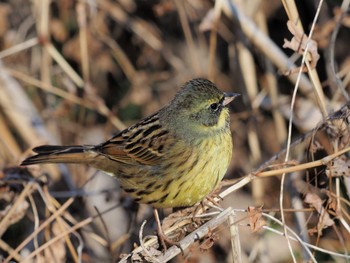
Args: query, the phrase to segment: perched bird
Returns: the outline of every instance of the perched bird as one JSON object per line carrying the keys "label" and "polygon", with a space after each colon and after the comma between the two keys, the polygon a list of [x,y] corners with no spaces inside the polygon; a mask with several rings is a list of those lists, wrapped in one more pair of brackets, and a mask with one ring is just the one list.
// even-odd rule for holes
{"label": "perched bird", "polygon": [[149,204],[155,208],[181,207],[190,206],[201,200],[207,195],[219,184],[226,172],[232,155],[232,145],[229,110],[226,106],[239,94],[233,93],[222,93],[211,81],[204,79],[193,79],[185,84],[170,103],[151,116],[126,129],[107,141],[98,145],[68,146],[54,146],[46,145],[37,147],[32,150],[38,154],[23,161],[21,165],[29,165],[43,163],[86,163],[119,179],[122,188],[134,198],[137,202]]}

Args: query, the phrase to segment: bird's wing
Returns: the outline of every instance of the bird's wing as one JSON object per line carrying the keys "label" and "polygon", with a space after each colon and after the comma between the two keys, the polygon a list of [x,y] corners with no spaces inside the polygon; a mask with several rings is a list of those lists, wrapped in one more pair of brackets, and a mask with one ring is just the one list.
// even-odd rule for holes
{"label": "bird's wing", "polygon": [[120,162],[131,164],[158,165],[162,160],[162,158],[167,147],[171,146],[169,132],[163,128],[159,121],[158,115],[154,114],[138,123],[123,131],[103,144],[99,146],[98,151],[110,159]]}

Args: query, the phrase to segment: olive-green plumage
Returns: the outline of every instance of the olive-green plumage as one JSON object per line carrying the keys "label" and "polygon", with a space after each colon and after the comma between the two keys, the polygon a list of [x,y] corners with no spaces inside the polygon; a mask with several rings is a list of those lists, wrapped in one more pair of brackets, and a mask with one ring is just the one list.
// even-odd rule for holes
{"label": "olive-green plumage", "polygon": [[123,189],[139,202],[149,204],[157,208],[189,206],[201,200],[215,188],[222,179],[225,174],[232,155],[232,142],[230,128],[229,110],[225,106],[235,98],[237,94],[227,94],[217,89],[213,83],[204,79],[195,79],[186,83],[169,104],[157,112],[125,130],[109,140],[97,146],[42,146],[32,149],[38,154],[25,160],[21,165],[27,165],[41,163],[87,163],[118,178]]}

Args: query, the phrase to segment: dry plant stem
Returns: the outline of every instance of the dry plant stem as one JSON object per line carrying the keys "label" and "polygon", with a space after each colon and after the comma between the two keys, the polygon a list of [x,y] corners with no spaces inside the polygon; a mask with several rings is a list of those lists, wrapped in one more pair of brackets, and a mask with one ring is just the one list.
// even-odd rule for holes
{"label": "dry plant stem", "polygon": [[132,63],[127,56],[118,43],[115,41],[110,37],[102,32],[96,29],[96,33],[97,33],[99,38],[112,50],[112,54],[113,56],[116,60],[121,69],[125,74],[130,82],[132,83],[136,80],[134,79],[137,74],[137,72]]}
{"label": "dry plant stem", "polygon": [[[194,242],[208,234],[210,230],[213,230],[227,220],[232,210],[231,206],[225,210],[221,212],[214,218],[209,221],[187,236],[177,244],[181,247],[181,249],[176,245],[171,247],[161,256],[156,258],[162,262],[166,262],[166,259],[169,260],[174,257],[182,251],[180,250],[184,250]],[[143,251],[142,246],[134,249],[131,253],[126,256],[118,262],[123,263],[129,262],[128,260],[132,255],[140,253]],[[150,239],[146,242],[144,242],[144,246],[149,247],[157,243],[157,238],[155,237]],[[182,226],[173,226],[165,231],[166,234]]]}
{"label": "dry plant stem", "polygon": [[93,217],[90,217],[86,219],[82,221],[81,221],[77,224],[63,232],[53,238],[44,244],[27,256],[23,262],[30,262],[29,260],[40,253],[40,252],[44,250],[56,242],[68,235],[85,226],[89,224],[93,221]]}
{"label": "dry plant stem", "polygon": [[0,59],[2,59],[8,56],[13,55],[17,53],[32,47],[38,44],[39,42],[38,38],[36,37],[30,39],[20,43],[16,45],[1,51],[0,54]]}
{"label": "dry plant stem", "polygon": [[299,242],[304,248],[307,252],[313,262],[317,262],[316,261],[310,250],[308,248],[307,244],[301,240],[297,234],[291,229],[287,226],[282,223],[281,221],[277,220],[274,216],[264,213],[261,214],[274,222],[278,223],[279,225],[283,227],[289,231],[291,235],[286,236],[284,232],[282,233],[279,231],[273,229],[266,226],[263,226],[264,229],[268,229],[273,232],[276,233],[283,235],[289,240],[293,240]]}
{"label": "dry plant stem", "polygon": [[231,242],[232,256],[233,262],[237,263],[241,263],[242,261],[241,246],[239,236],[239,231],[238,226],[236,223],[236,215],[234,209],[231,214],[228,218],[230,226]]}
{"label": "dry plant stem", "polygon": [[143,240],[143,231],[145,224],[146,226],[147,220],[144,220],[144,221],[141,226],[139,232],[139,239],[140,245],[143,250],[147,255],[148,257],[152,259],[152,262],[161,262],[155,258],[149,251],[145,246]]}
{"label": "dry plant stem", "polygon": [[[52,214],[57,212],[57,209],[60,209],[61,206],[56,199],[52,197],[49,193],[47,185],[43,190],[41,187],[37,186],[38,191],[40,194],[45,203],[45,204],[48,209]],[[81,253],[80,249],[81,245],[77,246],[78,256],[75,251],[74,247],[69,237],[66,237],[65,240],[70,251],[73,256],[73,259],[77,262],[81,262],[80,257],[81,259]],[[62,232],[66,228],[67,230],[70,226],[65,222],[67,221],[63,220],[61,215],[57,215],[57,223],[58,223],[61,230]],[[64,215],[65,219],[72,223],[76,223],[76,221],[69,213],[65,212]],[[84,243],[83,242],[79,233],[75,232],[73,233],[79,241],[80,244]]]}
{"label": "dry plant stem", "polygon": [[[28,198],[30,202],[33,211],[34,219],[34,231],[36,231],[38,229],[39,225],[39,217],[36,205],[33,197],[31,196],[33,195],[28,195]],[[38,236],[35,236],[34,241],[33,239],[34,247],[36,250],[39,246],[38,241]]]}
{"label": "dry plant stem", "polygon": [[[340,198],[339,198],[341,194],[340,185],[340,179],[338,176],[335,181],[336,185],[336,191],[337,201],[336,199],[337,205],[337,211],[338,218],[341,223],[346,230],[347,230],[348,234],[350,234],[350,227],[349,225],[344,218],[340,211],[341,211],[341,207]],[[348,252],[345,240],[344,239],[342,234],[338,233],[336,225],[332,225],[335,230],[339,239],[339,241],[342,245],[346,255],[348,256]]]}
{"label": "dry plant stem", "polygon": [[1,249],[9,254],[13,254],[13,259],[14,259],[18,262],[22,262],[23,258],[22,257],[19,253],[15,253],[13,248],[11,247],[5,242],[1,239],[0,240],[0,247]]}
{"label": "dry plant stem", "polygon": [[[302,60],[298,76],[297,82],[296,82],[292,97],[291,106],[290,105],[291,110],[290,111],[291,113],[289,121],[288,132],[287,148],[284,162],[288,162],[289,158],[290,151],[291,145],[292,127],[293,119],[293,111],[297,92],[299,87],[299,83],[302,71],[302,70],[305,60],[308,48],[307,44]],[[293,262],[297,262],[291,245],[288,236],[288,234],[285,222],[284,209],[283,203],[284,197],[284,186],[286,173],[283,173],[282,176],[280,185],[280,189],[279,202],[281,213],[281,221],[282,219],[284,233],[287,239],[287,242],[290,253],[293,259]]]}
{"label": "dry plant stem", "polygon": [[[118,23],[127,28],[131,31],[153,49],[161,52],[165,60],[167,60],[172,67],[178,72],[181,72],[185,66],[179,58],[175,57],[169,49],[165,46],[164,46],[161,38],[146,27],[147,22],[140,19],[135,18],[131,19],[122,9],[117,6],[114,2],[106,0],[96,0],[97,4],[100,9],[104,11],[108,14]],[[148,28],[152,26],[148,24]]]}
{"label": "dry plant stem", "polygon": [[155,218],[157,225],[157,230],[159,239],[163,248],[165,249],[167,248],[166,244],[174,245],[178,243],[169,239],[166,235],[163,230],[159,216],[158,211],[156,208],[153,208]]}
{"label": "dry plant stem", "polygon": [[[232,1],[224,0],[223,10],[226,15],[231,18],[235,18],[239,20],[240,24],[242,30],[250,41],[253,44],[282,72],[286,72],[296,67],[275,43],[256,27],[256,25],[246,16],[243,13]],[[313,101],[315,101],[315,99],[310,92],[313,88],[312,85],[305,75],[302,75],[299,86],[300,90]],[[297,77],[295,74],[291,74],[287,76],[292,83],[296,83]]]}
{"label": "dry plant stem", "polygon": [[[0,115],[0,138],[2,151],[7,151],[13,158],[13,159],[21,154],[22,151],[21,150],[13,135],[8,126],[8,125],[4,124],[6,123],[4,118]],[[1,98],[0,101],[1,103]],[[2,158],[4,157],[3,155]]]}
{"label": "dry plant stem", "polygon": [[346,100],[349,101],[350,99],[349,95],[345,89],[345,87],[342,82],[338,76],[336,72],[335,63],[335,56],[334,52],[335,48],[335,44],[338,33],[341,26],[342,21],[349,7],[350,1],[348,0],[343,0],[341,7],[342,12],[338,18],[334,29],[332,33],[329,45],[328,52],[329,53],[328,58],[330,60],[328,64],[331,71],[330,73],[329,79],[331,83],[332,86],[336,89],[340,89],[341,92]]}
{"label": "dry plant stem", "polygon": [[124,244],[129,240],[131,235],[128,233],[126,234],[125,234],[120,237],[111,244],[111,251],[115,251],[118,248]]}
{"label": "dry plant stem", "polygon": [[220,214],[203,225],[187,236],[179,242],[180,248],[176,246],[173,246],[168,249],[164,254],[157,258],[160,262],[166,262],[173,258],[177,255],[181,253],[181,249],[183,250],[187,248],[192,244],[207,235],[209,231],[213,230],[224,223],[226,221],[227,221],[232,212],[232,208],[230,207],[221,212]]}
{"label": "dry plant stem", "polygon": [[[13,129],[16,129],[17,133],[21,137],[23,141],[29,144],[34,142],[37,138],[37,133],[32,129],[28,128],[28,121],[27,114],[35,114],[36,110],[31,101],[23,90],[22,86],[13,78],[7,74],[6,70],[0,63],[0,79],[1,83],[0,88],[0,104],[2,108],[7,120],[11,122]],[[20,110],[21,109],[25,109],[25,114]]]}
{"label": "dry plant stem", "polygon": [[82,2],[78,2],[76,7],[77,19],[79,27],[79,38],[81,57],[81,64],[83,76],[85,83],[89,83],[90,81],[90,76],[89,57],[87,39],[87,27],[86,8],[86,4]]}
{"label": "dry plant stem", "polygon": [[[289,232],[293,234],[293,236],[289,236],[289,239],[295,241],[299,242],[304,247],[310,256],[314,263],[316,260],[309,249],[306,249],[306,248],[310,248],[317,251],[333,256],[350,259],[350,256],[338,253],[315,246],[305,242],[301,240],[297,234],[293,232],[294,231],[287,226]],[[274,217],[269,214],[263,213],[263,215],[273,221],[282,226],[283,224],[282,222],[278,220]],[[284,235],[284,233],[266,226],[264,226],[264,229],[266,229],[272,232],[280,235]]]}
{"label": "dry plant stem", "polygon": [[58,88],[52,85],[45,83],[30,76],[13,69],[4,67],[4,69],[7,73],[15,78],[16,78],[27,83],[28,84],[32,85],[55,95],[82,106],[92,109],[94,107],[93,106],[89,104],[77,96],[76,96]]}
{"label": "dry plant stem", "polygon": [[306,60],[305,59],[305,63],[308,69],[309,76],[313,84],[314,90],[320,109],[324,119],[325,118],[326,118],[328,114],[326,105],[328,100],[326,98],[323,91],[322,85],[317,74],[316,69],[312,69],[310,66],[310,62]]}
{"label": "dry plant stem", "polygon": [[[49,10],[50,0],[44,0],[42,1],[34,1],[35,5],[35,11],[37,14],[37,27],[39,38],[41,43],[45,44],[49,42],[50,37],[49,30]],[[45,48],[41,48],[40,69],[40,77],[43,82],[49,84],[51,83],[51,58],[48,52]]]}
{"label": "dry plant stem", "polygon": [[106,246],[109,250],[110,251],[112,252],[111,247],[111,242],[110,233],[109,233],[107,225],[105,221],[102,216],[102,215],[99,210],[95,205],[94,208],[97,214],[99,219],[100,219],[104,232],[105,230],[106,240]]}
{"label": "dry plant stem", "polygon": [[34,189],[33,187],[33,183],[28,183],[24,188],[21,193],[15,201],[11,208],[8,212],[0,222],[0,237],[2,237],[4,233],[7,229],[9,225],[10,220],[13,215],[16,211],[17,207],[24,201],[26,197],[32,193]]}
{"label": "dry plant stem", "polygon": [[51,43],[46,43],[44,46],[50,55],[57,63],[62,69],[72,80],[78,87],[83,88],[84,86],[84,81],[69,64],[64,58]]}
{"label": "dry plant stem", "polygon": [[[316,99],[318,103],[323,116],[323,117],[327,117],[326,101],[320,81],[317,73],[316,68],[312,69],[308,66],[308,73],[311,80],[313,84],[313,88],[316,96]],[[300,15],[299,17],[298,11],[296,7],[295,0],[283,0],[283,4],[288,16],[289,20],[293,21],[293,22],[303,33],[304,30],[300,20]],[[311,38],[316,22],[317,18],[318,18],[321,6],[322,6],[323,0],[320,0],[319,3],[309,35],[309,38]],[[306,56],[305,62],[307,66],[310,56],[307,52],[304,52],[304,56]],[[302,67],[303,65],[305,63],[302,63]]]}
{"label": "dry plant stem", "polygon": [[[65,237],[65,241],[68,248],[73,258],[74,262],[79,262],[79,258],[72,242],[68,235],[66,236]],[[57,220],[58,226],[61,232],[62,232],[66,229],[69,228],[68,224],[65,223],[61,216],[57,216]]]}
{"label": "dry plant stem", "polygon": [[174,0],[174,2],[178,11],[182,28],[185,36],[186,42],[188,46],[189,51],[191,58],[192,67],[196,75],[200,75],[199,60],[197,56],[196,57],[197,52],[195,51],[195,47],[192,34],[189,25],[188,17],[187,16],[185,6],[184,8],[185,1],[181,0]]}
{"label": "dry plant stem", "polygon": [[117,129],[122,130],[126,127],[107,107],[104,103],[89,102],[80,98],[79,97],[69,93],[51,85],[42,82],[25,74],[9,68],[4,68],[8,74],[29,84],[51,93],[68,100],[69,101],[85,107],[96,111],[107,118]]}
{"label": "dry plant stem", "polygon": [[4,263],[8,263],[13,258],[14,254],[16,254],[28,244],[34,237],[38,235],[40,231],[41,231],[46,227],[53,221],[62,213],[73,203],[74,199],[72,198],[70,198],[53,214],[40,226],[34,231],[23,241],[21,243],[3,262]]}
{"label": "dry plant stem", "polygon": [[306,163],[299,165],[294,166],[280,169],[271,171],[261,172],[255,175],[258,177],[267,177],[272,176],[279,175],[283,173],[289,173],[316,167],[323,165],[327,165],[328,162],[339,156],[344,154],[349,151],[350,151],[350,147],[348,147],[336,153],[327,156],[319,160],[318,160],[311,162]]}
{"label": "dry plant stem", "polygon": [[[52,201],[58,205],[57,207],[59,210],[60,206],[56,199],[55,199],[49,194],[47,186],[46,188],[45,186],[44,190],[38,185],[37,184],[37,189],[41,196],[41,197],[45,203],[47,210],[48,210],[53,214],[57,212],[56,206],[52,203]],[[78,262],[79,260],[78,256],[71,241],[69,237],[65,237],[65,241],[70,252],[75,262]],[[58,226],[60,229],[60,231],[64,231],[65,228],[69,228],[69,225],[63,220],[61,215],[57,215],[57,222]],[[77,234],[75,232],[75,235],[79,238]]]}
{"label": "dry plant stem", "polygon": [[[287,136],[287,132],[286,128],[284,124],[284,118],[282,114],[278,109],[278,98],[279,94],[276,76],[275,75],[275,70],[272,63],[266,57],[264,60],[266,68],[265,78],[267,91],[271,100],[272,108],[272,113],[275,126],[275,132],[276,132],[279,145],[282,146],[285,141]],[[269,35],[268,32],[267,20],[265,14],[260,10],[258,10],[256,18],[258,25],[261,29],[264,34]]]}
{"label": "dry plant stem", "polygon": [[216,2],[215,0],[214,13],[214,17],[213,26],[210,33],[209,60],[209,69],[208,76],[211,81],[215,82],[216,78],[216,64],[215,59],[217,43],[217,34],[218,26],[221,14],[222,6],[222,0],[217,0]]}
{"label": "dry plant stem", "polygon": [[[241,42],[237,43],[238,56],[239,62],[248,96],[251,104],[254,110],[255,110],[253,101],[256,100],[258,93],[257,81],[256,74],[255,65],[252,54],[248,48]],[[251,154],[252,163],[258,163],[261,158],[261,149],[258,138],[255,119],[252,117],[248,123],[248,130],[247,132],[249,149]],[[264,191],[264,186],[262,181],[252,181],[252,190],[254,201],[257,203],[261,203]]]}
{"label": "dry plant stem", "polygon": [[239,189],[240,189],[244,186],[251,182],[252,180],[256,179],[256,175],[252,174],[249,174],[245,176],[237,183],[228,188],[219,194],[219,198],[223,199],[224,198],[228,195],[234,192]]}
{"label": "dry plant stem", "polygon": [[293,21],[293,22],[297,27],[303,31],[304,31],[301,22],[294,0],[281,0],[282,3],[289,19]]}
{"label": "dry plant stem", "polygon": [[106,0],[96,0],[98,7],[107,13],[120,24],[126,27],[132,31],[136,35],[154,50],[159,51],[163,48],[163,44],[161,39],[151,31],[146,29],[143,24],[148,23],[139,19],[131,19],[122,9],[117,6],[114,2]]}
{"label": "dry plant stem", "polygon": [[219,197],[223,199],[224,198],[228,195],[237,190],[248,184],[253,180],[257,179],[258,178],[268,177],[280,175],[284,173],[290,173],[320,166],[325,165],[330,161],[339,156],[344,154],[349,151],[350,151],[350,147],[348,147],[338,152],[331,155],[329,155],[319,160],[290,167],[268,171],[256,173],[252,173],[245,176],[237,183],[228,188],[219,194]]}
{"label": "dry plant stem", "polygon": [[[296,96],[301,78],[302,74],[302,70],[304,63],[308,64],[307,61],[308,51],[309,47],[309,43],[307,43],[303,56],[299,72],[293,93],[293,95],[290,109],[291,115],[289,121],[289,123],[287,149],[285,158],[285,162],[288,162],[289,158],[291,142],[292,130],[293,116],[293,112]],[[285,222],[284,212],[283,210],[284,206],[283,202],[284,198],[284,188],[285,178],[286,174],[284,172],[282,175],[280,187],[280,198],[279,200],[281,213],[281,217],[283,224],[285,236],[287,237],[288,247],[294,263],[296,260],[290,242],[288,238],[288,234]],[[314,85],[316,94],[316,98],[318,102],[323,115],[325,118],[327,115],[327,111],[326,111],[324,95],[321,89],[317,87],[319,82],[317,74],[315,70],[309,71],[309,75],[313,80]],[[310,32],[308,38],[311,39],[316,22],[318,18],[321,6],[322,6],[323,0],[320,0],[319,5],[314,18]],[[288,11],[296,10],[295,2],[292,0],[288,0]],[[296,16],[297,11],[288,12],[289,16],[290,15]],[[289,17],[294,21],[298,21],[298,17]],[[300,23],[299,22],[299,27],[302,27]]]}

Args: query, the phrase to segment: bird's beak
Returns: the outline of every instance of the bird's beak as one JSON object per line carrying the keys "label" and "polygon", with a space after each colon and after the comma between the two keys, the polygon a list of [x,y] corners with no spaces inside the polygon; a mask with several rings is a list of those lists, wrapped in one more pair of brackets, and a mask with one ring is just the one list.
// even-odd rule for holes
{"label": "bird's beak", "polygon": [[223,107],[224,106],[225,106],[229,104],[231,102],[237,97],[241,95],[237,93],[224,93]]}

